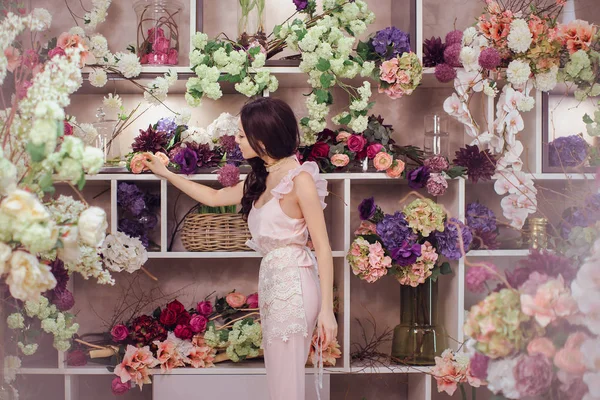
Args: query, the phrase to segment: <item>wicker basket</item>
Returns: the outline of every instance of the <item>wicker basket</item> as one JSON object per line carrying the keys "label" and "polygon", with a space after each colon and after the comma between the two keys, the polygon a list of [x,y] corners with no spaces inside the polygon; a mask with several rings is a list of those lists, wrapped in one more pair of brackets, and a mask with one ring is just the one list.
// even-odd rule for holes
{"label": "wicker basket", "polygon": [[185,217],[184,225],[181,235],[181,239],[184,246],[187,251],[212,252],[223,251],[251,251],[244,243],[251,237],[248,227],[241,214],[227,213],[218,214],[214,213],[207,214],[190,214]]}

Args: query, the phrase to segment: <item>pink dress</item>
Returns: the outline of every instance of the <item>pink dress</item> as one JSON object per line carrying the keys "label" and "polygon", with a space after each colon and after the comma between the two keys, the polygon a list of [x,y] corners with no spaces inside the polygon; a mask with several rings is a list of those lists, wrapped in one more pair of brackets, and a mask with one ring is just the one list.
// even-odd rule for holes
{"label": "pink dress", "polygon": [[[283,212],[279,202],[282,197],[292,191],[295,177],[303,171],[307,172],[314,178],[322,208],[326,206],[324,200],[327,195],[327,182],[319,176],[319,168],[315,162],[306,162],[289,172],[271,192],[272,198],[260,208],[253,207],[248,216],[248,224],[252,239],[247,242],[247,246],[260,253],[263,257],[260,268],[258,290],[263,339],[262,345],[265,355],[265,365],[270,396],[270,400],[305,400],[305,364],[307,360],[316,323],[321,304],[321,294],[316,260],[307,246],[308,230],[304,219],[291,218]],[[313,362],[315,366],[315,386],[320,399],[319,388],[322,388],[322,350],[319,349]]]}

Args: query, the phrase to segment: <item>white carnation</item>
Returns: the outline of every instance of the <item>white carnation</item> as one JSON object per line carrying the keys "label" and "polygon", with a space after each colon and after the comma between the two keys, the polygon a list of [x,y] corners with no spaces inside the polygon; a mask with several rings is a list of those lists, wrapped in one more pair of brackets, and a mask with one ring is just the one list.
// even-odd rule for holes
{"label": "white carnation", "polygon": [[126,78],[132,78],[137,76],[142,72],[142,67],[137,56],[132,53],[118,53],[116,56],[120,59],[117,63],[117,67]]}
{"label": "white carnation", "polygon": [[549,71],[542,73],[537,74],[535,77],[535,87],[539,90],[545,92],[552,90],[557,85],[558,67],[553,65]]}
{"label": "white carnation", "polygon": [[469,46],[477,35],[477,31],[475,27],[470,27],[466,29],[465,29],[463,33],[462,44],[464,46]]}
{"label": "white carnation", "polygon": [[507,38],[509,48],[514,51],[518,53],[526,52],[529,48],[532,42],[533,37],[531,32],[526,21],[522,19],[515,19],[510,26],[510,32]]}
{"label": "white carnation", "polygon": [[517,86],[525,84],[531,75],[531,71],[530,67],[528,63],[520,60],[512,60],[508,66],[507,71],[507,77],[509,82]]}

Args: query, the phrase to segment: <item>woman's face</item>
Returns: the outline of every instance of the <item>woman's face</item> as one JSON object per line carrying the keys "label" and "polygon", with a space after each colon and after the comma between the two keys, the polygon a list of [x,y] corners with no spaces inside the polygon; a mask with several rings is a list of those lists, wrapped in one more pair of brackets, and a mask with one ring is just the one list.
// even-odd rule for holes
{"label": "woman's face", "polygon": [[244,159],[249,159],[254,158],[259,156],[251,146],[244,131],[243,127],[240,120],[238,123],[238,132],[235,137],[235,141],[239,146],[241,152]]}

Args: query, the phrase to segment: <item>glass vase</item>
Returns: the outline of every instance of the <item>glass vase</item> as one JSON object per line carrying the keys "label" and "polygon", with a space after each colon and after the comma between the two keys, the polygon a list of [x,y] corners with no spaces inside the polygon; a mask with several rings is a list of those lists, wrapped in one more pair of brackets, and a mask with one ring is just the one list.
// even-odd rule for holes
{"label": "glass vase", "polygon": [[425,283],[414,287],[402,284],[400,289],[401,305],[400,325],[395,326],[392,344],[392,354],[397,364],[422,366],[435,364],[435,356],[439,356],[447,347],[447,337],[445,329],[438,321],[438,284],[429,279]]}
{"label": "glass vase", "polygon": [[266,0],[238,0],[238,40],[239,44],[247,48],[254,43],[257,42],[266,49],[267,39],[265,32],[265,10]]}
{"label": "glass vase", "polygon": [[179,60],[179,22],[183,7],[181,3],[171,0],[139,0],[133,5],[137,16],[137,54],[140,59],[141,64],[156,65],[177,65]]}
{"label": "glass vase", "polygon": [[440,156],[448,157],[449,147],[449,134],[446,127],[447,120],[439,114],[430,114],[425,116],[425,120],[424,152],[427,157]]}
{"label": "glass vase", "polygon": [[105,166],[123,166],[125,165],[121,158],[119,138],[116,134],[117,120],[113,120],[105,119],[105,114],[102,108],[98,108],[96,116],[97,120],[96,122],[92,124],[98,133],[94,145],[102,150],[104,155],[104,162]]}

